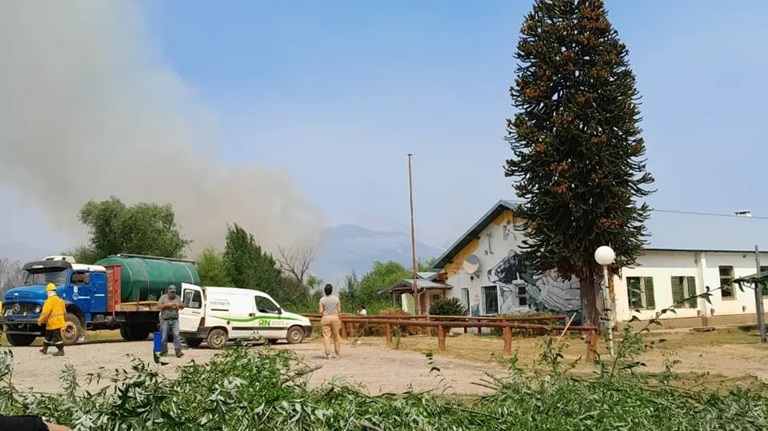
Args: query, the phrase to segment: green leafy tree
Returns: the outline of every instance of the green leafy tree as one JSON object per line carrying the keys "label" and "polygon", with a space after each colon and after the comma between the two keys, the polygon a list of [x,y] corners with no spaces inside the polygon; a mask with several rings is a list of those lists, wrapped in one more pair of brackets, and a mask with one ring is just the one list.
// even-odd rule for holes
{"label": "green leafy tree", "polygon": [[225,249],[223,255],[223,264],[230,281],[237,287],[265,291],[281,303],[289,295],[285,294],[285,281],[275,259],[268,253],[263,251],[253,236],[238,225],[228,226]]}
{"label": "green leafy tree", "polygon": [[412,276],[411,271],[407,269],[400,263],[393,261],[384,262],[374,261],[372,269],[361,278],[359,284],[359,301],[369,304],[376,302],[380,302],[387,299],[379,293],[383,290],[402,280]]}
{"label": "green leafy tree", "polygon": [[225,266],[223,253],[217,251],[212,248],[206,248],[197,258],[196,262],[199,275],[201,279],[201,283],[205,286],[228,287],[233,285],[229,277]]}
{"label": "green leafy tree", "polygon": [[162,205],[151,203],[140,203],[130,206],[125,205],[121,200],[114,196],[107,200],[87,202],[80,211],[79,220],[90,229],[90,237],[87,245],[78,247],[67,253],[74,255],[77,261],[85,263],[92,263],[107,256],[119,253],[130,253],[175,258],[184,258],[183,250],[192,242],[184,238],[175,221],[175,214],[170,204]]}
{"label": "green leafy tree", "polygon": [[640,117],[635,79],[628,63],[628,51],[610,24],[603,0],[535,0],[533,10],[525,18],[517,48],[517,78],[510,92],[517,112],[513,121],[509,119],[507,136],[514,156],[506,162],[505,175],[515,179],[517,195],[524,201],[519,210],[528,239],[524,245],[525,261],[536,271],[555,269],[564,280],[576,275],[580,281],[583,317],[586,324],[599,324],[601,293],[597,288],[602,271],[594,260],[594,252],[599,246],[610,245],[617,252],[616,268],[633,264],[641,251],[647,232],[643,224],[649,216],[649,207],[644,203],[638,206],[638,199],[653,193],[644,187],[654,182],[644,161],[645,147],[638,124]]}

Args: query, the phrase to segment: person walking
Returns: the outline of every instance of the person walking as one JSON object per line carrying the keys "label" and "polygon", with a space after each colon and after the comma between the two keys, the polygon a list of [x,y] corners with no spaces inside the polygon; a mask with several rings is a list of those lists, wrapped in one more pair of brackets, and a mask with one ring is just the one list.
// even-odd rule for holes
{"label": "person walking", "polygon": [[38,325],[45,325],[45,333],[44,344],[40,352],[47,355],[49,346],[56,346],[57,350],[52,356],[64,356],[64,345],[61,330],[65,325],[66,307],[63,299],[58,296],[56,290],[56,286],[52,283],[46,284],[46,292],[48,297],[44,303],[42,311],[38,319]]}
{"label": "person walking", "polygon": [[322,314],[321,323],[324,347],[326,358],[331,358],[330,349],[331,339],[333,339],[335,358],[340,358],[340,337],[341,319],[340,321],[341,309],[340,301],[337,296],[332,294],[333,288],[331,284],[326,284],[324,288],[325,296],[319,300],[319,312]]}
{"label": "person walking", "polygon": [[181,345],[179,330],[179,310],[184,308],[183,302],[176,294],[176,288],[173,284],[168,287],[167,293],[161,296],[158,301],[158,308],[160,311],[160,321],[162,341],[163,348],[161,354],[163,356],[167,355],[167,344],[168,334],[171,333],[173,337],[173,344],[176,357],[179,358],[183,356]]}

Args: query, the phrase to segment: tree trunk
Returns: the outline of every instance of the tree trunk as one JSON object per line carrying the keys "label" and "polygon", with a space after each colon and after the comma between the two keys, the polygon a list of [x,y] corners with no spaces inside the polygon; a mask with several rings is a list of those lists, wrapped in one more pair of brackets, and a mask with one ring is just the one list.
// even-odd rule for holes
{"label": "tree trunk", "polygon": [[588,326],[600,326],[602,311],[602,296],[599,284],[594,277],[580,277],[580,290],[582,309],[582,324]]}

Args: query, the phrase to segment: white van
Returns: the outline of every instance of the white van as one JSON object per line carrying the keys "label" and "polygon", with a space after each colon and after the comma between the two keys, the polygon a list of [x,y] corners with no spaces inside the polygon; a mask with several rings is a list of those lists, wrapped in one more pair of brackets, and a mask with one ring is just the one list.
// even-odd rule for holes
{"label": "white van", "polygon": [[217,349],[224,348],[229,340],[262,338],[269,340],[286,340],[291,344],[300,343],[312,333],[311,322],[306,317],[285,311],[266,293],[255,290],[225,287],[202,287],[185,283],[181,283],[181,295],[185,308],[180,311],[179,316],[180,335],[189,347],[198,347],[204,340],[210,348]]}

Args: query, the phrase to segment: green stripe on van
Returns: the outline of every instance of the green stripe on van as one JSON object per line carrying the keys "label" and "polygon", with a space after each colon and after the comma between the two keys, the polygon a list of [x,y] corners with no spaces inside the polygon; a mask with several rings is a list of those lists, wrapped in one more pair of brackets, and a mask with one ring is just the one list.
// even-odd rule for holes
{"label": "green stripe on van", "polygon": [[279,320],[298,321],[302,321],[296,318],[290,317],[259,316],[246,318],[233,318],[221,316],[212,315],[211,317],[238,323],[246,323],[253,322],[259,320]]}

